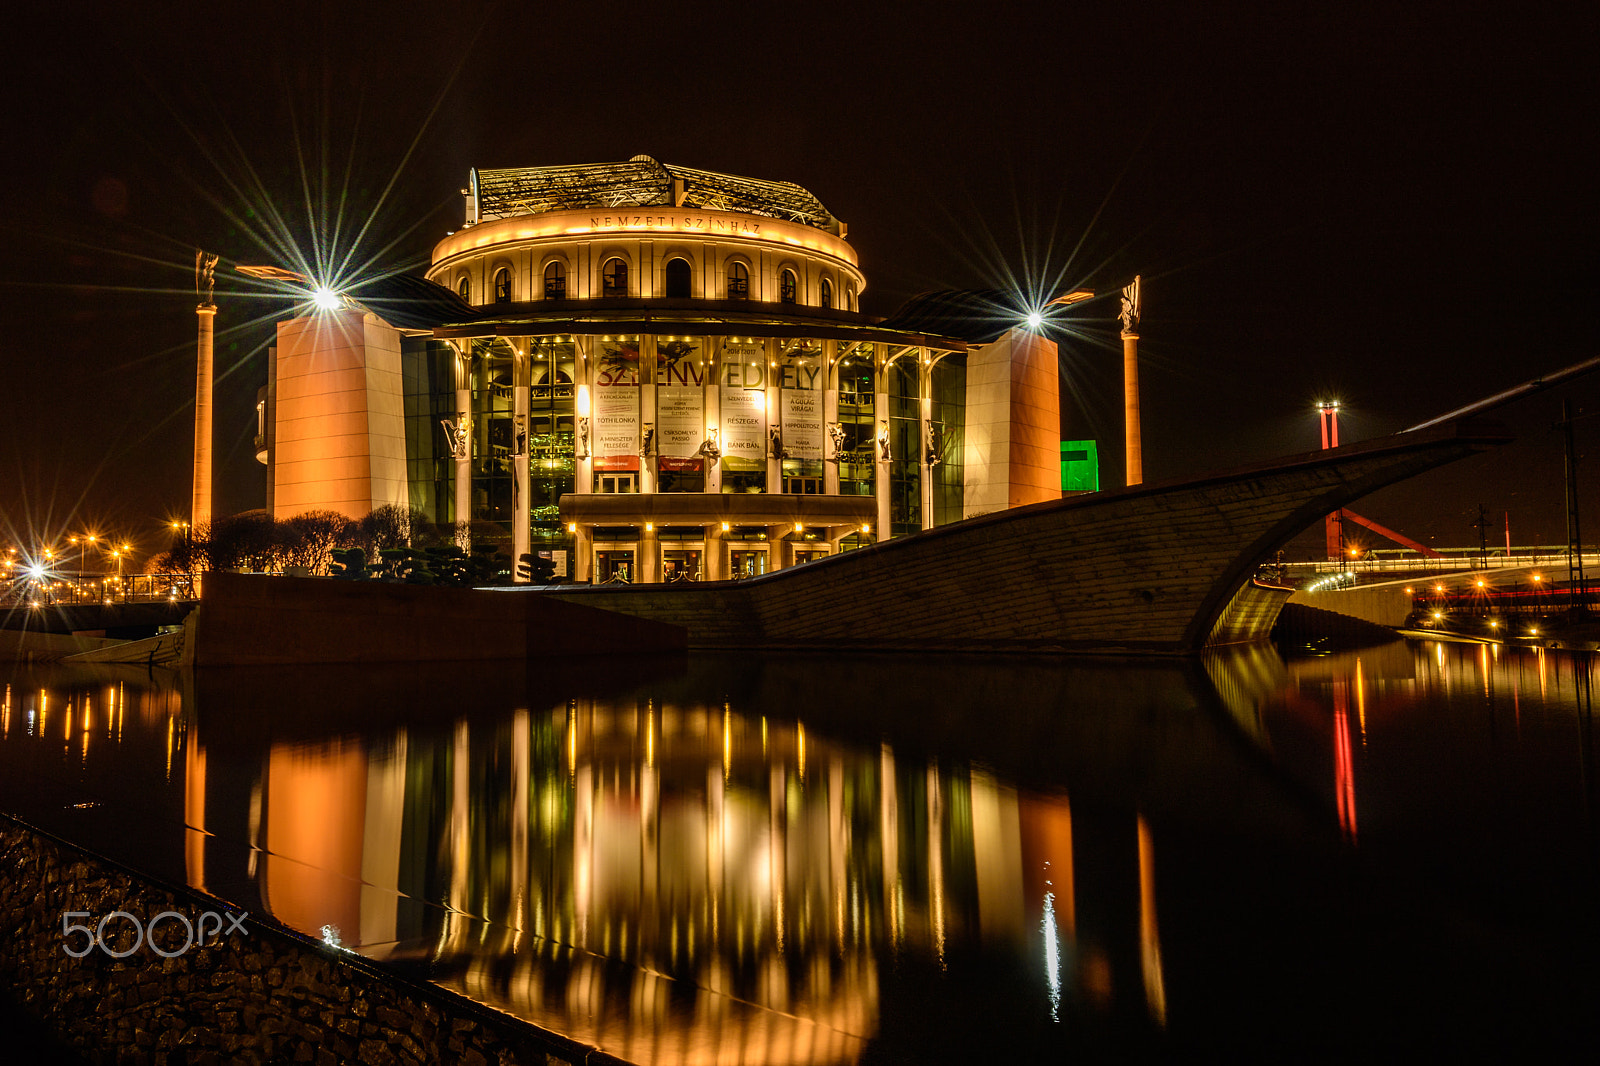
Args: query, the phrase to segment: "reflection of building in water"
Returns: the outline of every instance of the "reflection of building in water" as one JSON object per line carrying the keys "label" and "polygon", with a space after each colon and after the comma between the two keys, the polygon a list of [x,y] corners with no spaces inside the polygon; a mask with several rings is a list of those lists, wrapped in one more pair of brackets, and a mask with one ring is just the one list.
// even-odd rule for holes
{"label": "reflection of building in water", "polygon": [[[433,522],[504,530],[514,556],[547,551],[559,574],[580,580],[673,581],[755,576],[858,545],[1060,495],[1058,351],[1019,302],[1055,294],[937,293],[917,298],[886,320],[862,315],[857,302],[867,283],[843,223],[800,186],[676,166],[638,155],[627,162],[470,171],[463,227],[435,245],[426,278],[379,279],[352,294],[364,305],[279,323],[260,433],[269,482],[269,507],[279,518],[326,507],[358,517],[383,504],[415,504]],[[1071,304],[1092,294],[1076,290],[1053,301]]]}
{"label": "reflection of building in water", "polygon": [[377,957],[426,955],[444,984],[634,1062],[853,1062],[880,1028],[880,961],[905,954],[945,968],[953,952],[1022,952],[1039,994],[1040,1017],[1085,996],[1091,1005],[1147,987],[1154,1012],[1160,984],[1147,831],[1119,818],[1117,855],[1142,873],[1117,908],[1128,966],[1098,938],[1080,945],[1073,817],[1065,797],[1019,792],[984,771],[898,757],[888,746],[871,755],[813,736],[800,725],[744,716],[725,706],[623,705],[581,700],[550,713],[519,712],[493,727],[459,725],[431,741],[404,733],[379,746],[347,740],[272,748],[256,791],[261,898],[286,923]]}

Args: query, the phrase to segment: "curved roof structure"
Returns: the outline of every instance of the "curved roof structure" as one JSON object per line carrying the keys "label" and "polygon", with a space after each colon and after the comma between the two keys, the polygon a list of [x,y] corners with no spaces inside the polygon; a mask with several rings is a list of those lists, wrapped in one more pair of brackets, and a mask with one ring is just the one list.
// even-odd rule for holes
{"label": "curved roof structure", "polygon": [[647,155],[638,155],[625,162],[470,171],[469,223],[585,207],[614,209],[627,207],[666,206],[738,212],[805,224],[841,236],[841,224],[811,192],[793,183],[757,179],[662,163]]}
{"label": "curved roof structure", "polygon": [[[997,289],[981,290],[944,290],[925,292],[913,297],[881,323],[882,328],[912,333],[959,338],[971,344],[988,344],[1024,322],[1030,310],[1024,297],[1017,292]],[[1077,289],[1050,300],[1042,310],[1059,305],[1069,305],[1092,297],[1092,291]]]}

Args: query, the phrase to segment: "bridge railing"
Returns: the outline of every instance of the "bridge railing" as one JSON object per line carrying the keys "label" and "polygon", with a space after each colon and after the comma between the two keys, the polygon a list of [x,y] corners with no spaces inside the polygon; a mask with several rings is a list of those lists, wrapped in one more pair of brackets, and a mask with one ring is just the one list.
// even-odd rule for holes
{"label": "bridge railing", "polygon": [[50,605],[89,605],[140,602],[162,602],[196,599],[195,581],[191,575],[137,575],[66,576],[40,579],[26,578],[16,579],[0,589],[0,602],[7,606]]}
{"label": "bridge railing", "polygon": [[[1567,581],[1568,556],[1563,546],[1536,546],[1507,552],[1502,548],[1480,553],[1478,549],[1443,549],[1441,557],[1424,557],[1408,551],[1374,551],[1356,560],[1318,560],[1266,565],[1262,569],[1266,576],[1283,584],[1298,587],[1345,588],[1414,576],[1421,581],[1432,575],[1499,570],[1541,570],[1550,586]],[[1584,552],[1581,557],[1586,583],[1600,584],[1600,552]]]}

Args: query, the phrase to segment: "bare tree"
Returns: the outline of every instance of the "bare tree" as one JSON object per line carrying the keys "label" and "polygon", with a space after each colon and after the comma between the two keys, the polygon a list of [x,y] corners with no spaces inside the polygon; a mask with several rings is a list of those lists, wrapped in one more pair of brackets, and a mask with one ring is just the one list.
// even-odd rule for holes
{"label": "bare tree", "polygon": [[304,567],[315,576],[327,576],[330,571],[333,549],[345,545],[352,533],[353,521],[341,513],[330,510],[316,510],[302,513],[278,523],[283,549],[283,558],[286,565]]}
{"label": "bare tree", "polygon": [[425,515],[419,509],[405,505],[390,504],[374,509],[359,520],[359,539],[370,557],[385,548],[410,547],[414,532],[419,532],[426,523]]}
{"label": "bare tree", "polygon": [[208,569],[218,570],[243,569],[265,571],[280,568],[285,555],[278,525],[272,516],[263,510],[254,510],[227,517],[214,519],[195,533],[196,548],[203,546]]}

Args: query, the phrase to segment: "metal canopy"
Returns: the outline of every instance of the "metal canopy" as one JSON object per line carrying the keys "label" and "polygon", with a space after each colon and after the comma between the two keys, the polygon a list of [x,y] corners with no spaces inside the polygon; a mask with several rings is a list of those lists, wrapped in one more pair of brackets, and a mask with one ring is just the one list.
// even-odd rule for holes
{"label": "metal canopy", "polygon": [[642,154],[626,162],[472,171],[472,184],[479,221],[570,209],[662,206],[738,212],[791,221],[839,234],[842,226],[811,192],[793,183],[769,181],[662,163]]}

